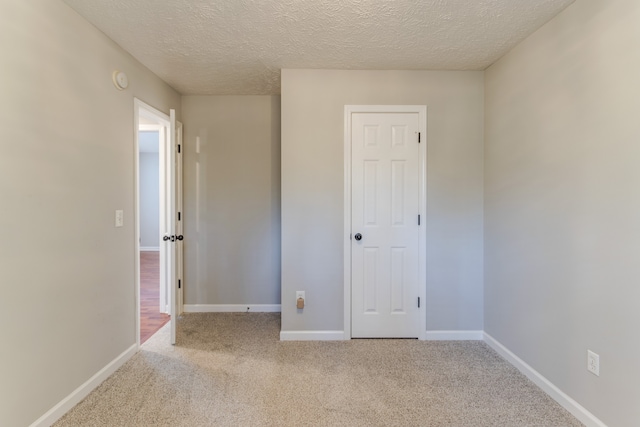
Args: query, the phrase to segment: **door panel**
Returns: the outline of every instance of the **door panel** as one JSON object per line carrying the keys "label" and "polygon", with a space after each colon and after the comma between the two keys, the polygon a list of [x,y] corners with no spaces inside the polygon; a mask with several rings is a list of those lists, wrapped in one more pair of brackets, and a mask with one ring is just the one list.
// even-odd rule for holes
{"label": "door panel", "polygon": [[406,293],[405,289],[406,285],[405,280],[405,262],[406,248],[391,248],[391,264],[390,268],[391,272],[391,280],[390,284],[391,290],[391,304],[390,308],[392,313],[406,313],[405,299],[404,297]]}
{"label": "door panel", "polygon": [[378,216],[378,206],[377,199],[379,191],[378,186],[378,177],[379,173],[378,162],[377,160],[365,160],[363,165],[364,169],[364,181],[362,185],[364,194],[364,223],[368,226],[377,226],[378,224],[377,220]]}
{"label": "door panel", "polygon": [[365,283],[368,283],[368,286],[362,288],[362,292],[364,297],[364,304],[363,309],[364,313],[369,314],[373,313],[377,314],[378,312],[378,263],[379,248],[367,247],[363,249],[363,278]]}
{"label": "door panel", "polygon": [[352,173],[352,215],[351,222],[353,235],[362,233],[362,240],[353,239],[351,251],[352,277],[352,337],[419,337],[421,324],[418,299],[420,295],[419,236],[418,215],[420,211],[420,151],[418,142],[419,118],[418,113],[355,113],[351,115]]}
{"label": "door panel", "polygon": [[[182,139],[182,134],[183,128],[181,122],[176,122],[176,142],[180,148],[176,153],[176,175],[175,179],[176,189],[176,211],[178,214],[176,224],[176,234],[182,236],[184,228],[183,225],[183,191],[182,180],[183,162],[182,158],[184,145]],[[183,297],[184,283],[183,274],[184,268],[183,264],[184,240],[176,240],[176,271],[179,284],[177,290],[177,303],[176,312],[178,316],[182,314],[184,304]]]}

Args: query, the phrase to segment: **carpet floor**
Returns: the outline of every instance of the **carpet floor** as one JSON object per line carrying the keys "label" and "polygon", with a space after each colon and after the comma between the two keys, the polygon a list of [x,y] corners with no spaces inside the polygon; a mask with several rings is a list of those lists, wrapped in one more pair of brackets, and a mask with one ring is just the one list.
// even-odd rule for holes
{"label": "carpet floor", "polygon": [[474,341],[356,340],[340,342],[279,342],[280,316],[272,313],[193,313],[182,316],[178,322],[178,342],[176,346],[169,345],[169,324],[142,346],[138,353],[54,425],[58,427],[71,426],[461,426],[537,426],[541,427],[582,426],[577,420],[483,342]]}

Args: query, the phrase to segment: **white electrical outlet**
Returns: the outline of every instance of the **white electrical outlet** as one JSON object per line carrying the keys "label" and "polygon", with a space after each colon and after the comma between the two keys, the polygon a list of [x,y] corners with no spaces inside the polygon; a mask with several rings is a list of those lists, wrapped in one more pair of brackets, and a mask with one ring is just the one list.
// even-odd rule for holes
{"label": "white electrical outlet", "polygon": [[124,218],[123,220],[124,215],[123,214],[123,210],[116,210],[115,213],[115,227],[123,227],[124,223]]}
{"label": "white electrical outlet", "polygon": [[296,307],[299,311],[300,310],[304,309],[305,303],[305,292],[303,291],[296,291]]}
{"label": "white electrical outlet", "polygon": [[587,356],[587,370],[597,376],[599,376],[599,355],[589,350],[588,349]]}

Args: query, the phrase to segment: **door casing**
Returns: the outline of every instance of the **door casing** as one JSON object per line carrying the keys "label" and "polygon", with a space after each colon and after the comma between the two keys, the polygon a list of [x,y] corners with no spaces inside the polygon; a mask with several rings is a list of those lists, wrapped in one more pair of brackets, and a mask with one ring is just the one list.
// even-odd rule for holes
{"label": "door casing", "polygon": [[[343,239],[344,271],[344,340],[351,340],[351,312],[352,308],[351,285],[352,272],[351,257],[352,242],[351,238],[352,228],[351,220],[352,208],[352,152],[351,148],[352,126],[352,114],[357,113],[417,113],[419,118],[420,145],[419,149],[420,157],[419,177],[420,181],[419,210],[424,226],[419,229],[419,281],[422,285],[419,290],[419,296],[422,304],[426,304],[426,243],[428,219],[426,215],[427,207],[427,107],[423,105],[345,105],[344,110],[344,226]],[[426,314],[421,320],[419,340],[426,340]]]}

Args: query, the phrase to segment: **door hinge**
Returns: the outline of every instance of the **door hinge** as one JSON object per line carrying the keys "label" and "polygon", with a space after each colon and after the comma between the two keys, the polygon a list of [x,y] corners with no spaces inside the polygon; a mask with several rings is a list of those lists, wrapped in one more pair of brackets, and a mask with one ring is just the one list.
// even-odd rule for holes
{"label": "door hinge", "polygon": [[181,281],[179,278],[178,283],[178,289],[182,288],[181,287]]}
{"label": "door hinge", "polygon": [[418,132],[418,143],[422,142],[421,141],[421,132]]}
{"label": "door hinge", "polygon": [[422,216],[418,215],[418,225],[421,225],[421,217]]}
{"label": "door hinge", "polygon": [[181,221],[181,212],[178,212],[178,221]]}
{"label": "door hinge", "polygon": [[418,308],[420,308],[420,297],[418,297]]}
{"label": "door hinge", "polygon": [[177,146],[177,152],[180,153],[181,153],[181,146],[179,143]]}

